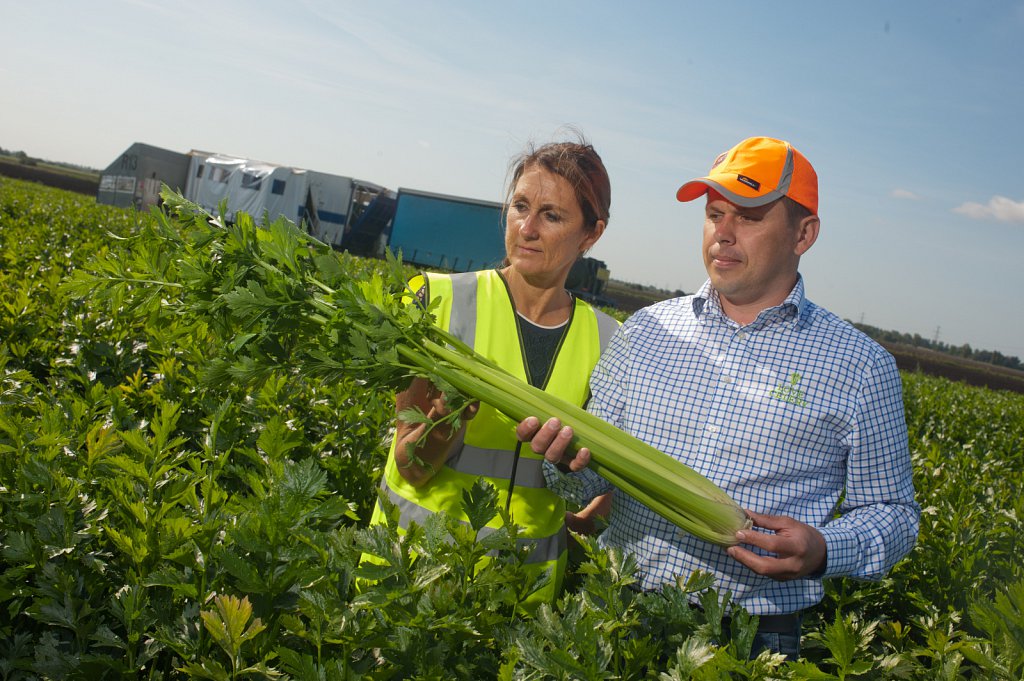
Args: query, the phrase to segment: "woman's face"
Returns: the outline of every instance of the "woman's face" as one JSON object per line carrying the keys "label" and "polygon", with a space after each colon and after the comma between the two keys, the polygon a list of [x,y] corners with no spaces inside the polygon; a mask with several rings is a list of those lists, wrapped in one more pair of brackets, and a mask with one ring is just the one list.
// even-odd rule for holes
{"label": "woman's face", "polygon": [[598,221],[596,228],[589,232],[584,229],[583,213],[570,183],[562,177],[537,166],[526,168],[515,185],[507,211],[505,241],[507,255],[512,268],[515,272],[535,285],[547,287],[562,287],[575,260],[595,243],[604,231],[605,222]]}

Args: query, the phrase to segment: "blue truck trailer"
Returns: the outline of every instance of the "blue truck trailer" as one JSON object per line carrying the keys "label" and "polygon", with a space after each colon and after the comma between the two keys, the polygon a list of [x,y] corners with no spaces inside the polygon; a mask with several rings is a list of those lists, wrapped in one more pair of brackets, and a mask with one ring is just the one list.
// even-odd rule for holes
{"label": "blue truck trailer", "polygon": [[459,272],[482,269],[499,265],[505,257],[504,234],[501,203],[478,200],[403,188],[399,188],[387,242],[388,248],[393,252],[400,253],[404,261],[425,267]]}

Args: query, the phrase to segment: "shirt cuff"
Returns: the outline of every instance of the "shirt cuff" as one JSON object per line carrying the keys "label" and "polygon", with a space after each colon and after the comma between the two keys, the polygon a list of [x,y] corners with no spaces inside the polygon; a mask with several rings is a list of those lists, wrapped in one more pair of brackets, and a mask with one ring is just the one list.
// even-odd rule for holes
{"label": "shirt cuff", "polygon": [[561,497],[577,503],[582,503],[582,482],[571,473],[564,473],[555,465],[545,459],[542,463],[542,472],[548,489]]}
{"label": "shirt cuff", "polygon": [[826,542],[826,565],[823,571],[812,576],[821,578],[849,576],[857,572],[860,560],[860,546],[856,532],[847,528],[818,528]]}

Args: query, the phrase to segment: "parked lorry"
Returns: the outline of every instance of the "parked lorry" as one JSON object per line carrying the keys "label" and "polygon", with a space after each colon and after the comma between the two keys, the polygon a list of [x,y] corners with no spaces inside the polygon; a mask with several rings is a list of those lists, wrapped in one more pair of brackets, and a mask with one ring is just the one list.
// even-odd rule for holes
{"label": "parked lorry", "polygon": [[344,176],[278,165],[237,157],[192,151],[184,195],[207,210],[216,212],[223,201],[226,206],[226,218],[231,219],[237,211],[246,212],[258,220],[266,218],[272,220],[282,216],[297,224],[303,224],[312,236],[337,248],[343,248],[347,233],[358,216],[384,188],[378,185]]}
{"label": "parked lorry", "polygon": [[184,192],[189,165],[189,155],[142,143],[136,142],[131,145],[102,171],[97,192],[97,203],[147,210],[160,202],[159,193],[164,184],[176,190]]}
{"label": "parked lorry", "polygon": [[386,241],[388,248],[395,253],[400,253],[404,261],[424,267],[459,272],[498,266],[505,256],[502,204],[405,188],[400,188],[397,193],[393,217]]}
{"label": "parked lorry", "polygon": [[567,278],[566,287],[585,300],[594,304],[603,306],[614,307],[614,301],[607,297],[606,293],[610,272],[605,262],[591,257],[582,257],[575,262]]}

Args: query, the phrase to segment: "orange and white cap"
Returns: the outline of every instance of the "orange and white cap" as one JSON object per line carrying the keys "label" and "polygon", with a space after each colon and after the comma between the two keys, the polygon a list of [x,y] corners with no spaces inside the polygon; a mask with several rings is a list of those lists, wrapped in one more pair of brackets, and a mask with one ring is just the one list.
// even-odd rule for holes
{"label": "orange and white cap", "polygon": [[787,196],[816,214],[818,209],[817,176],[809,161],[788,142],[768,137],[751,137],[741,142],[717,158],[707,176],[687,182],[677,191],[677,199],[682,202],[690,201],[703,195],[711,188],[736,205],[746,207],[762,206]]}

